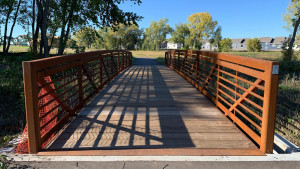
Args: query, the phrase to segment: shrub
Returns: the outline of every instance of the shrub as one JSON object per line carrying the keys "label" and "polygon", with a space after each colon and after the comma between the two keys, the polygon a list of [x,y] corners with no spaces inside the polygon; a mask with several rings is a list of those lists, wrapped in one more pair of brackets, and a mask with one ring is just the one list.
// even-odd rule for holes
{"label": "shrub", "polygon": [[220,46],[218,50],[223,52],[227,52],[231,51],[232,47],[232,40],[228,38],[224,38],[226,39],[222,39],[220,42]]}
{"label": "shrub", "polygon": [[249,41],[247,43],[247,50],[250,52],[260,52],[262,48],[262,45],[259,39],[257,38],[253,38],[255,39],[249,39]]}

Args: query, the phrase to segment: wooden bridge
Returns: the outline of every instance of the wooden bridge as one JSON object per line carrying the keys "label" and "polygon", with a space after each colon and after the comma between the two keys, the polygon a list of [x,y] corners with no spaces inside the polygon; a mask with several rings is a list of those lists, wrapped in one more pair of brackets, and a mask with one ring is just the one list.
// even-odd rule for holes
{"label": "wooden bridge", "polygon": [[30,153],[37,153],[41,155],[264,155],[264,153],[272,153],[273,147],[276,100],[278,84],[278,73],[279,63],[256,59],[210,52],[178,50],[166,52],[165,59],[165,65],[158,65],[153,59],[136,58],[132,67],[132,54],[128,51],[101,51],[55,57],[31,61],[23,62],[25,96],[29,146]]}

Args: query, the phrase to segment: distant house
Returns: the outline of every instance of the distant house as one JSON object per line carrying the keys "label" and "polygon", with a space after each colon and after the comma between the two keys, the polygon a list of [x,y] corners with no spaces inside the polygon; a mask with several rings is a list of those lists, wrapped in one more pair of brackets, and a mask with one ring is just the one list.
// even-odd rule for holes
{"label": "distant house", "polygon": [[29,46],[30,45],[28,35],[20,35],[16,37],[14,42],[16,45],[25,46]]}
{"label": "distant house", "polygon": [[275,48],[280,49],[281,48],[283,44],[287,39],[286,37],[275,37],[274,41],[273,41],[272,45],[276,45],[273,47],[277,47]]}
{"label": "distant house", "polygon": [[277,49],[274,47],[272,47],[272,42],[273,44],[274,39],[270,37],[263,37],[259,38],[259,39],[262,45],[262,50],[266,51],[268,50]]}
{"label": "distant house", "polygon": [[201,46],[202,50],[214,50],[218,49],[218,46],[217,45],[213,45],[211,44],[209,39],[205,40],[203,40],[202,43],[202,48]]}
{"label": "distant house", "polygon": [[[2,35],[0,38],[0,43],[2,46],[4,42],[4,38]],[[15,41],[13,37],[12,36],[10,43],[10,45],[15,45],[14,41]],[[6,39],[6,43],[8,43],[8,41],[9,37],[7,35]]]}
{"label": "distant house", "polygon": [[245,41],[243,38],[242,38],[238,39],[231,39],[232,41],[232,50],[244,50],[244,45],[246,45],[242,43]]}
{"label": "distant house", "polygon": [[164,49],[181,49],[182,48],[182,44],[180,43],[176,43],[169,41],[164,41],[161,45],[161,47],[159,48]]}

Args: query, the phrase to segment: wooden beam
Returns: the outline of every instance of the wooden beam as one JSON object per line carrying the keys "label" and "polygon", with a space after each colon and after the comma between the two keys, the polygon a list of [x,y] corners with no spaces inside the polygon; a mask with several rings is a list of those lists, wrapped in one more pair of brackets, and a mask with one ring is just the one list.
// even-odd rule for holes
{"label": "wooden beam", "polygon": [[41,148],[41,142],[40,123],[39,117],[38,96],[38,90],[37,85],[38,87],[37,78],[37,71],[35,66],[36,65],[29,62],[23,62],[23,76],[24,86],[25,104],[26,116],[28,131],[28,135],[29,153],[34,154],[38,152]]}

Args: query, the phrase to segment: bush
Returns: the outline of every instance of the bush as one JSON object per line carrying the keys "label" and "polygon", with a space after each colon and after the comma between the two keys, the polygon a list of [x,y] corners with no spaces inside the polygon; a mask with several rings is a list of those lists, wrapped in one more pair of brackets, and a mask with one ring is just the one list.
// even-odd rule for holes
{"label": "bush", "polygon": [[224,38],[226,39],[222,39],[220,42],[220,46],[218,50],[222,52],[227,52],[231,51],[232,47],[232,40],[228,38]]}
{"label": "bush", "polygon": [[249,41],[247,43],[247,50],[250,52],[260,52],[262,48],[262,45],[259,39],[257,38],[253,38],[255,39],[249,39]]}

